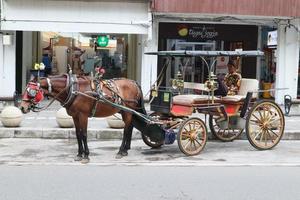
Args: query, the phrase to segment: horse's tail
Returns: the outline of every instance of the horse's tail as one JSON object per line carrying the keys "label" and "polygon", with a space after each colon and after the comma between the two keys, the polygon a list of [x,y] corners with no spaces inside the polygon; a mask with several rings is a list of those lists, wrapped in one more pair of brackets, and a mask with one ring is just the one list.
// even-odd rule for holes
{"label": "horse's tail", "polygon": [[147,114],[144,103],[143,93],[140,85],[136,82],[137,85],[140,92],[140,97],[138,101],[138,105],[139,109],[138,107],[137,111],[145,115],[147,115]]}

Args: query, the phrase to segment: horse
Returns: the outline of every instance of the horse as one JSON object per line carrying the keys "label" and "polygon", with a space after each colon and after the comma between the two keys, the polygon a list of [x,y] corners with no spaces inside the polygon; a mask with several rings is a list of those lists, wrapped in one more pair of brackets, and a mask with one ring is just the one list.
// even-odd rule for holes
{"label": "horse", "polygon": [[44,96],[48,96],[60,102],[62,106],[66,108],[67,113],[72,117],[75,125],[76,135],[78,146],[78,152],[74,159],[76,161],[81,161],[83,164],[89,162],[89,150],[87,142],[87,133],[88,117],[107,117],[115,114],[119,112],[120,113],[125,124],[121,146],[115,158],[121,158],[128,155],[128,151],[131,145],[132,132],[134,125],[134,121],[136,118],[132,112],[128,112],[107,102],[108,101],[112,102],[118,105],[122,105],[135,111],[146,115],[146,111],[144,106],[143,95],[141,88],[137,82],[129,79],[121,78],[116,79],[100,80],[97,85],[102,95],[102,100],[105,99],[105,102],[98,98],[97,92],[95,92],[94,81],[89,76],[78,76],[70,74],[59,75],[46,77],[42,77],[37,81],[30,81],[27,85],[22,97],[20,108],[23,113],[27,113],[31,110],[35,110],[39,102],[43,100]]}

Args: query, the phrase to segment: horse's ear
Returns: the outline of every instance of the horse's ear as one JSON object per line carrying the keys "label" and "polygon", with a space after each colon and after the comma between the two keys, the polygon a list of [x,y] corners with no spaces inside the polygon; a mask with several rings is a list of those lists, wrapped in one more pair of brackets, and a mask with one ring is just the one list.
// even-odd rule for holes
{"label": "horse's ear", "polygon": [[30,82],[32,82],[36,83],[38,80],[38,76],[33,76]]}

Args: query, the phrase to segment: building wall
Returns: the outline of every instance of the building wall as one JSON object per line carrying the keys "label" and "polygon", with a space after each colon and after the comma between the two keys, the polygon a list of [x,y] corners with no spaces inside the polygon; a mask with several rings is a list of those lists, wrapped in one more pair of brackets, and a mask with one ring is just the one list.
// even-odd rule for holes
{"label": "building wall", "polygon": [[8,34],[12,36],[12,44],[10,45],[3,45],[3,34],[0,34],[0,97],[12,97],[15,91],[15,84],[16,68],[15,63],[16,59],[15,54],[15,32],[4,32],[4,34]]}
{"label": "building wall", "polygon": [[180,13],[186,13],[217,14],[240,15],[245,15],[268,16],[300,16],[300,0],[237,0],[181,0],[153,0],[152,7],[154,12]]}
{"label": "building wall", "polygon": [[8,1],[3,1],[3,5],[2,18],[6,20],[1,21],[1,29],[6,30],[44,31],[67,32],[110,33],[122,33],[147,34],[147,25],[149,24],[148,13],[148,2],[132,1],[128,2],[118,1],[80,1],[74,0],[70,1],[66,0],[55,1],[49,0],[10,0]]}

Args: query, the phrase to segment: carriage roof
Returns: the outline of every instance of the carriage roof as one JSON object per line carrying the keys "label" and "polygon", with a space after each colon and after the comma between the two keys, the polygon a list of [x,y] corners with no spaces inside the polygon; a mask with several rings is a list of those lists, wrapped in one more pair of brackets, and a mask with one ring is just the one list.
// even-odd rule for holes
{"label": "carriage roof", "polygon": [[195,57],[199,57],[203,56],[207,57],[226,56],[235,56],[252,57],[263,56],[264,54],[264,52],[258,50],[242,51],[198,51],[180,50],[177,50],[173,51],[163,51],[151,52],[147,52],[144,54],[150,55],[169,56],[178,56],[189,57],[187,56]]}

